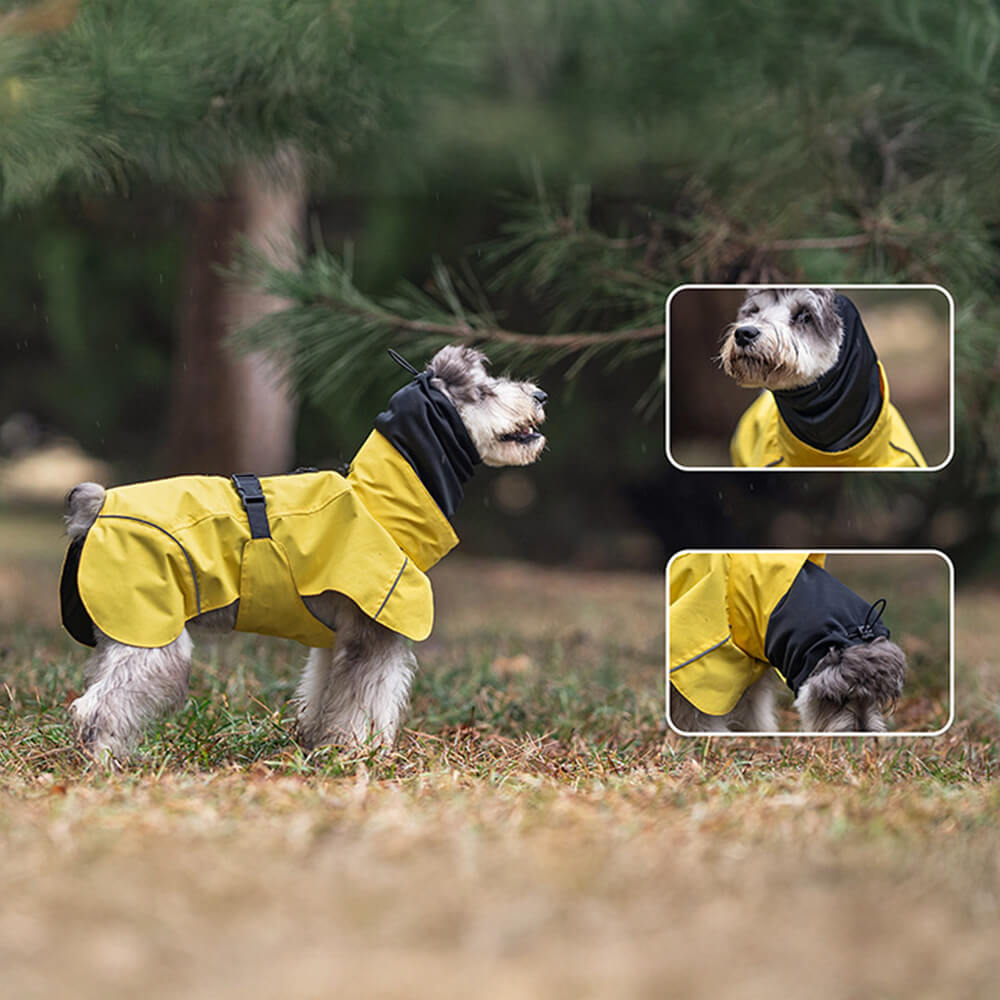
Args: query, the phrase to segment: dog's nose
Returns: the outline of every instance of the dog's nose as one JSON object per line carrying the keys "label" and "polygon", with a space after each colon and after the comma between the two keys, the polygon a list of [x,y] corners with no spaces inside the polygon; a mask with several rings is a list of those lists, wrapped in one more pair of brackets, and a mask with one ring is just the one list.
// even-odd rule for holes
{"label": "dog's nose", "polygon": [[751,343],[759,336],[761,331],[757,327],[744,325],[735,329],[734,334],[734,338],[737,344],[742,347],[746,346]]}
{"label": "dog's nose", "polygon": [[533,397],[539,404],[544,405],[549,397],[546,392],[540,389],[536,389],[533,393]]}

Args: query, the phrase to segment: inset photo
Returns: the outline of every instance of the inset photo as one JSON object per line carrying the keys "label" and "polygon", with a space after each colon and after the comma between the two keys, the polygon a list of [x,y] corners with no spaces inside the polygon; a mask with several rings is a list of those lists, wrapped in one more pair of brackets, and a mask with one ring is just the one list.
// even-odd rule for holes
{"label": "inset photo", "polygon": [[726,551],[685,551],[672,557],[667,569],[667,721],[679,735],[793,735],[867,734],[901,736],[940,736],[954,719],[953,632],[953,569],[949,558],[936,550],[842,550],[826,552]]}
{"label": "inset photo", "polygon": [[954,305],[948,291],[936,285],[755,286],[686,285],[673,290],[666,303],[667,458],[680,469],[938,470],[950,461],[953,449],[953,351]]}

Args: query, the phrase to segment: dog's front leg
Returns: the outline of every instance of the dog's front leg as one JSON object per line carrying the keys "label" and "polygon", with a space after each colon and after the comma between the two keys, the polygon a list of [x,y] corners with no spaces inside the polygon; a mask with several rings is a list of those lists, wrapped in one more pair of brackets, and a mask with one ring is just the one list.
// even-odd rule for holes
{"label": "dog's front leg", "polygon": [[337,641],[333,649],[315,649],[311,652],[298,689],[299,711],[297,723],[299,740],[308,748],[328,744],[364,745],[375,744],[386,747],[393,743],[408,705],[410,688],[417,664],[415,657],[402,637],[371,621],[358,610],[352,614],[338,618]]}
{"label": "dog's front leg", "polygon": [[296,719],[296,737],[303,746],[310,749],[322,743],[325,705],[328,697],[327,690],[332,676],[334,649],[313,648],[310,652],[296,691],[297,714]]}

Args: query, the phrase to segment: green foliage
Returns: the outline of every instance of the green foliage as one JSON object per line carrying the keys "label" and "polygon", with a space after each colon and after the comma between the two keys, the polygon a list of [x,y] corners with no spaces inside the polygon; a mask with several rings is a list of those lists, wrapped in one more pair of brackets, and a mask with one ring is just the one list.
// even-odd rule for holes
{"label": "green foliage", "polygon": [[305,154],[315,175],[324,174],[349,151],[366,147],[375,135],[397,128],[429,85],[446,88],[451,71],[431,41],[448,4],[434,0],[417,10],[400,0],[369,5],[349,0],[229,0],[219,3],[184,0],[136,3],[125,0],[85,0],[65,30],[31,35],[0,29],[0,161],[5,206],[37,201],[63,181],[78,190],[124,191],[136,177],[172,184],[189,193],[223,191],[232,166],[250,158],[267,160],[286,143],[292,143]]}
{"label": "green foliage", "polygon": [[[418,4],[259,0],[145,2],[84,0],[65,30],[31,35],[0,22],[0,161],[6,206],[29,204],[53,192],[141,191],[147,205],[155,198],[137,179],[192,195],[223,190],[233,164],[263,157],[280,173],[274,154],[293,142],[309,160],[313,191],[356,197],[356,219],[290,271],[278,272],[247,256],[240,275],[288,296],[294,305],[245,331],[243,343],[284,350],[302,389],[343,409],[372,384],[390,344],[420,359],[448,339],[482,342],[501,365],[552,364],[571,379],[592,359],[646,378],[645,412],[656,409],[663,300],[671,287],[684,281],[936,282],[949,288],[958,304],[957,461],[945,483],[905,487],[930,493],[927,516],[956,505],[978,523],[969,545],[979,548],[1000,498],[996,329],[1000,324],[995,166],[1000,139],[995,6],[975,0],[945,8],[932,0],[806,5],[790,0],[736,0],[722,8],[682,1],[442,0]],[[56,352],[68,359],[91,337],[79,284],[58,277],[80,268],[80,249],[68,246],[45,253],[40,270],[52,295]],[[93,374],[95,408],[126,380]],[[650,456],[635,476],[651,476],[660,456]],[[356,240],[356,250],[342,250],[344,231]]]}

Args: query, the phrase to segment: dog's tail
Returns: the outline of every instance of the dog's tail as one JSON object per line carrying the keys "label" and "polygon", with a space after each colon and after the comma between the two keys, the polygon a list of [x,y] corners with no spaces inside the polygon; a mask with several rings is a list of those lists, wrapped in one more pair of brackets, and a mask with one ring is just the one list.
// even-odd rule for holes
{"label": "dog's tail", "polygon": [[74,540],[83,537],[93,524],[104,503],[105,489],[99,484],[91,482],[83,482],[72,488],[66,496],[66,514],[67,532],[70,538]]}

